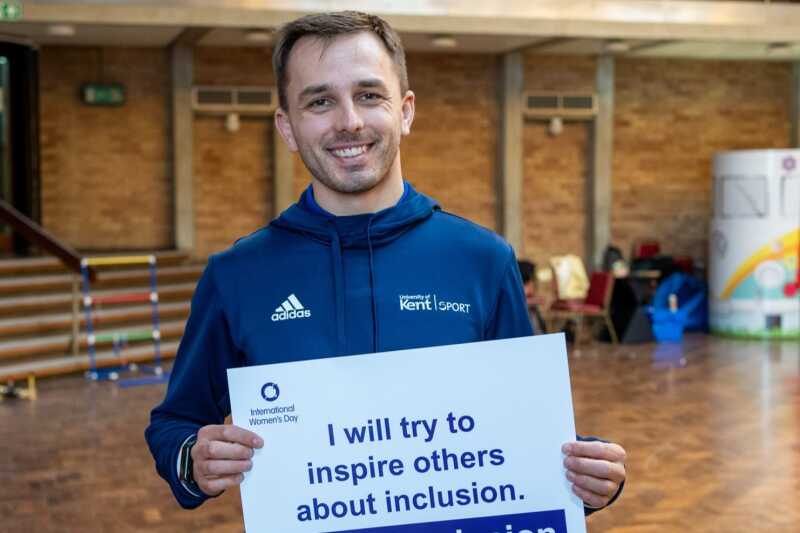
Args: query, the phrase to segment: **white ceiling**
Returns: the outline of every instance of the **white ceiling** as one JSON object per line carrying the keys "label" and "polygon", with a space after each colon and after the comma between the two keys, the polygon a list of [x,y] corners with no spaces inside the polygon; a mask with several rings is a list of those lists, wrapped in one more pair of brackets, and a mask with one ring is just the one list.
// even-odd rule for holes
{"label": "white ceiling", "polygon": [[5,35],[28,38],[35,43],[42,45],[138,46],[145,47],[164,47],[182,32],[182,27],[158,26],[148,26],[72,25],[75,29],[75,35],[71,37],[54,36],[48,33],[49,24],[18,22],[0,22],[0,39]]}
{"label": "white ceiling", "polygon": [[[5,36],[26,39],[40,45],[121,46],[165,47],[182,33],[183,28],[174,26],[146,26],[74,24],[75,35],[70,37],[52,35],[48,32],[49,24],[22,22],[0,23],[0,40]],[[472,53],[498,54],[514,50],[529,49],[535,53],[554,55],[597,55],[606,52],[607,39],[581,38],[546,38],[533,36],[462,34],[453,35],[457,44],[455,48],[437,48],[432,44],[433,34],[405,32],[402,37],[407,50],[413,52]],[[765,42],[716,41],[712,42],[679,40],[665,41],[630,39],[625,41],[630,47],[630,51],[615,55],[639,57],[666,57],[735,60],[791,61],[800,60],[800,44],[795,43],[787,48],[775,49]],[[199,42],[199,46],[243,46],[268,47],[270,43],[253,43],[246,39],[247,28],[216,28],[207,33]]]}

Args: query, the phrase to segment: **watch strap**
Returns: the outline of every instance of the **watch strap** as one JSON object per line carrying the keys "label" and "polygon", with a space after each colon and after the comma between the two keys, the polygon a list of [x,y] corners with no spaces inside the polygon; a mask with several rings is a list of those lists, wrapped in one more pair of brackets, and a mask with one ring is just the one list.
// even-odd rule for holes
{"label": "watch strap", "polygon": [[179,478],[181,482],[185,484],[190,491],[196,493],[200,493],[200,490],[195,481],[193,475],[193,460],[191,454],[192,449],[197,441],[197,435],[193,435],[185,440],[181,447],[179,457]]}

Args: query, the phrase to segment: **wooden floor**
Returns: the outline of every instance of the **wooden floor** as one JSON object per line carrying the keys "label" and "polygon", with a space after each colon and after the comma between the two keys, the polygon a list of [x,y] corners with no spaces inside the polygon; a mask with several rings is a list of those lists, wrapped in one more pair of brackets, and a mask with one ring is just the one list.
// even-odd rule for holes
{"label": "wooden floor", "polygon": [[[589,532],[684,532],[800,532],[800,345],[796,342],[766,343],[691,336],[680,346],[632,346],[584,345],[570,357],[578,431],[620,441],[629,451],[629,478],[623,497],[612,507],[589,518]],[[112,384],[87,384],[80,376],[40,382],[40,399],[34,402],[18,400],[0,402],[0,530],[27,532],[147,532],[209,531],[242,532],[239,492],[232,491],[192,512],[179,510],[167,487],[156,475],[142,436],[150,408],[163,396],[164,386],[149,386],[123,390]]]}

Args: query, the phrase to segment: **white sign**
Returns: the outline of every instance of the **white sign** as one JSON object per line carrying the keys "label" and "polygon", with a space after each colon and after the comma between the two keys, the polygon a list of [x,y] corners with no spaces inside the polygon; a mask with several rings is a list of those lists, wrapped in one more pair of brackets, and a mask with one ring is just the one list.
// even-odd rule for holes
{"label": "white sign", "polygon": [[248,533],[336,532],[355,531],[389,533],[586,533],[582,502],[571,492],[563,464],[562,444],[576,439],[564,336],[560,334],[230,369],[228,375],[233,423],[261,435],[266,445],[256,453],[241,488],[245,525]]}

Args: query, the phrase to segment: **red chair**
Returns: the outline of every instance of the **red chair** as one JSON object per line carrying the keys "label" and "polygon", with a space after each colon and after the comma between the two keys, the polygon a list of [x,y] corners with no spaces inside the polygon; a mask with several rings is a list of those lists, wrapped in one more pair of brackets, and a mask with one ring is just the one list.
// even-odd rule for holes
{"label": "red chair", "polygon": [[659,255],[660,251],[660,245],[658,241],[650,240],[641,240],[634,243],[632,257],[644,259]]}
{"label": "red chair", "polygon": [[571,319],[576,321],[575,342],[577,343],[580,337],[584,318],[602,318],[609,331],[611,339],[615,345],[619,342],[610,314],[610,303],[613,292],[614,278],[610,272],[595,272],[591,275],[589,289],[585,300],[577,302],[561,300],[554,302],[550,310],[552,318]]}

